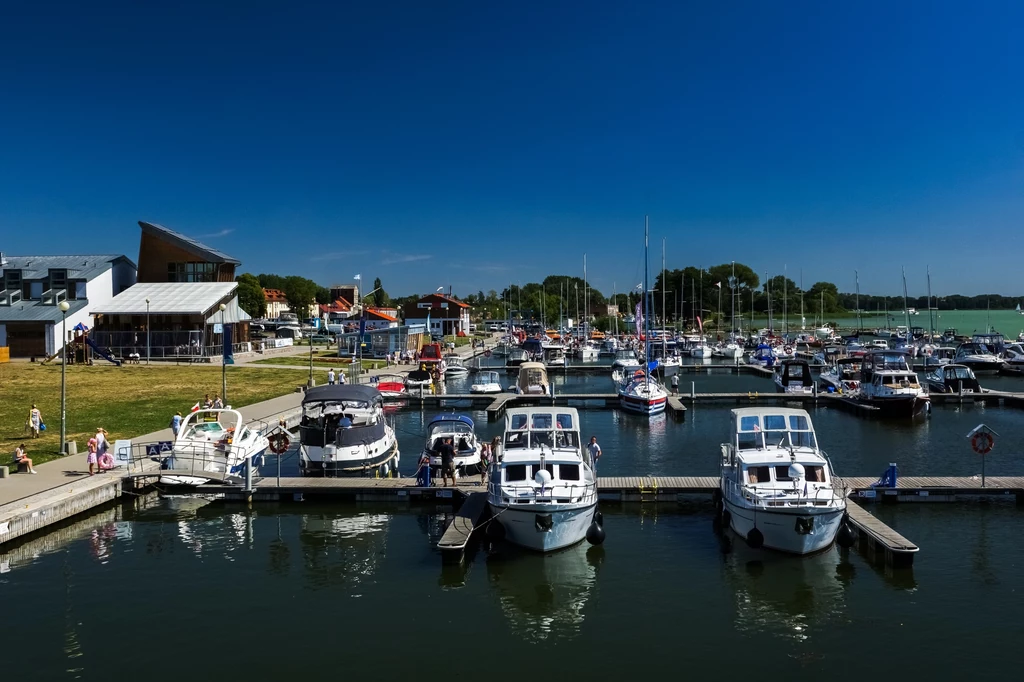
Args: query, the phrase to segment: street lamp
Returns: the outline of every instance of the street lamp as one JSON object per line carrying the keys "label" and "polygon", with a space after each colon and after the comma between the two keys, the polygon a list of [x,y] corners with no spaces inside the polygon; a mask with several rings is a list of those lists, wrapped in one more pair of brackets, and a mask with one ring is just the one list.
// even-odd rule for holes
{"label": "street lamp", "polygon": [[146,320],[147,334],[147,365],[150,365],[151,349],[150,324],[150,299],[147,297],[145,300],[147,307],[147,316]]}
{"label": "street lamp", "polygon": [[66,454],[66,375],[67,353],[66,316],[70,306],[66,301],[60,301],[59,308],[62,314],[62,347],[61,351],[63,356],[61,366],[61,419],[60,450],[61,454]]}
{"label": "street lamp", "polygon": [[[222,352],[222,402],[224,406],[228,406],[228,402],[226,388],[226,358],[223,357],[223,349]],[[222,303],[218,306],[221,313],[222,322],[221,320],[221,340],[223,346],[224,336],[224,325],[226,304]]]}
{"label": "street lamp", "polygon": [[357,333],[357,353],[358,369],[353,378],[353,383],[358,383],[358,377],[361,372],[362,366],[362,350],[363,342],[362,333],[364,329],[362,324],[363,316],[365,312],[365,301],[367,297],[382,289],[382,287],[378,287],[366,293],[361,296],[362,302],[358,305],[360,318],[360,324]]}

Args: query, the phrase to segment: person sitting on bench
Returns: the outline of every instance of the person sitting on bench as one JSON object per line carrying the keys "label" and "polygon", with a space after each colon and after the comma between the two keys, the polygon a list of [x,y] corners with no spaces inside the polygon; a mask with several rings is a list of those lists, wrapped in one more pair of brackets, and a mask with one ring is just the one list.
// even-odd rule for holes
{"label": "person sitting on bench", "polygon": [[38,472],[33,468],[33,463],[31,459],[27,457],[27,455],[22,445],[18,444],[16,447],[13,457],[13,463],[19,466],[23,464],[28,467],[28,473],[35,474]]}

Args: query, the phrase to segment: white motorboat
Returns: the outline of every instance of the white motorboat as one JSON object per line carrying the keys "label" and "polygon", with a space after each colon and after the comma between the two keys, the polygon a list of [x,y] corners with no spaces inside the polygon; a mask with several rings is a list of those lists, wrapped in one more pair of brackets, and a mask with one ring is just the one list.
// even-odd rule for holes
{"label": "white motorboat", "polygon": [[381,394],[385,400],[394,400],[404,397],[407,393],[407,377],[397,374],[381,374],[371,378],[371,383]]}
{"label": "white motorboat", "polygon": [[924,375],[924,380],[931,392],[936,393],[980,393],[982,389],[975,375],[968,366],[954,364],[945,364]]}
{"label": "white motorboat", "polygon": [[244,480],[246,463],[250,462],[254,472],[262,463],[263,455],[268,445],[268,438],[258,430],[247,426],[240,412],[229,408],[220,409],[201,409],[188,413],[181,422],[177,436],[173,443],[171,455],[162,461],[159,480],[161,484],[194,486],[216,481],[236,483]]}
{"label": "white motorboat", "polygon": [[519,366],[519,373],[516,385],[516,392],[520,394],[533,395],[550,395],[550,382],[547,374],[545,365],[538,362],[526,362]]}
{"label": "white motorboat", "polygon": [[456,455],[453,462],[457,476],[479,474],[481,466],[481,445],[476,436],[472,419],[465,415],[451,414],[440,414],[429,421],[423,455],[429,456],[430,466],[439,471],[441,464],[441,458],[437,451],[443,439],[450,438]]}
{"label": "white motorboat", "polygon": [[713,351],[712,347],[705,344],[702,336],[700,342],[689,349],[690,356],[694,358],[705,359],[712,357]]}
{"label": "white motorboat", "polygon": [[925,353],[924,365],[927,367],[943,366],[952,363],[956,353],[956,349],[948,346],[934,348],[929,352]]}
{"label": "white motorboat", "polygon": [[888,349],[890,344],[884,339],[879,338],[871,341],[868,347],[871,349]]}
{"label": "white motorboat", "polygon": [[523,363],[531,361],[531,356],[529,352],[521,348],[515,348],[510,351],[506,362],[507,370],[510,374],[518,370],[518,369]]}
{"label": "white motorboat", "polygon": [[372,474],[377,471],[384,476],[397,469],[400,455],[394,429],[385,421],[382,396],[374,387],[363,385],[329,385],[308,389],[303,399],[300,426],[300,466],[305,474]]}
{"label": "white motorboat", "polygon": [[596,475],[580,437],[579,417],[576,409],[564,407],[512,408],[506,411],[503,444],[489,475],[488,502],[492,515],[491,525],[498,524],[495,533],[518,545],[537,551],[550,552],[576,544],[588,537],[597,542],[603,539],[603,531],[595,520],[597,501]]}
{"label": "white motorboat", "polygon": [[433,382],[432,377],[430,372],[424,369],[417,369],[409,372],[405,379],[405,385],[407,389],[429,389]]}
{"label": "white motorboat", "polygon": [[612,364],[613,369],[620,369],[626,371],[633,371],[642,367],[642,366],[634,351],[629,349],[621,349],[616,351],[614,360]]}
{"label": "white motorboat", "polygon": [[960,344],[957,350],[953,362],[967,366],[976,374],[996,374],[1002,367],[1004,362],[983,343],[968,342]]}
{"label": "white motorboat", "polygon": [[815,392],[814,382],[808,362],[801,360],[783,360],[778,366],[773,374],[773,378],[777,391],[781,393],[804,395],[811,395]]}
{"label": "white motorboat", "polygon": [[742,357],[744,352],[742,345],[734,342],[729,342],[716,349],[715,354],[728,359],[737,359]]}
{"label": "white motorboat", "polygon": [[599,357],[614,357],[619,349],[619,343],[615,337],[610,336],[605,338],[601,345],[601,349],[599,353]]}
{"label": "white motorboat", "polygon": [[1024,343],[1014,343],[1007,346],[1005,350],[1004,360],[1005,364],[1011,368],[1020,369],[1024,369]]}
{"label": "white motorboat", "polygon": [[495,371],[482,371],[477,373],[473,383],[470,388],[471,393],[485,394],[502,392],[502,387],[499,381],[499,374]]}
{"label": "white motorboat", "polygon": [[580,345],[577,352],[580,359],[584,361],[592,361],[598,359],[600,352],[600,348],[596,342],[592,340],[589,340]]}
{"label": "white motorboat", "polygon": [[543,348],[543,360],[545,365],[549,367],[564,367],[567,361],[564,346],[560,345],[548,345]]}
{"label": "white motorboat", "polygon": [[[810,554],[827,548],[836,540],[846,512],[846,492],[834,486],[834,473],[825,453],[819,448],[810,417],[805,410],[764,407],[732,409],[730,442],[723,444],[720,492],[722,522],[754,548],[764,547],[800,555]],[[848,547],[853,541],[852,531],[848,529],[840,537],[841,544]]]}
{"label": "white motorboat", "polygon": [[469,373],[469,368],[464,365],[463,358],[455,353],[446,355],[443,359],[444,368],[443,372],[447,377],[458,376],[463,376]]}
{"label": "white motorboat", "polygon": [[760,366],[769,368],[773,368],[777,362],[777,357],[773,348],[769,345],[765,343],[760,343],[755,350],[750,353],[747,360],[748,364]]}
{"label": "white motorboat", "polygon": [[820,387],[824,392],[850,393],[857,390],[859,386],[862,362],[861,357],[846,357],[837,359],[835,363],[822,372],[819,376]]}
{"label": "white motorboat", "polygon": [[667,405],[668,393],[664,386],[652,376],[642,370],[634,370],[636,371],[618,386],[618,392],[620,407],[625,410],[641,414],[652,415],[663,413]]}
{"label": "white motorboat", "polygon": [[920,413],[929,407],[930,401],[916,374],[909,366],[907,352],[892,350],[877,350],[867,352],[863,358],[860,384],[856,399],[880,410],[882,416],[912,416]]}

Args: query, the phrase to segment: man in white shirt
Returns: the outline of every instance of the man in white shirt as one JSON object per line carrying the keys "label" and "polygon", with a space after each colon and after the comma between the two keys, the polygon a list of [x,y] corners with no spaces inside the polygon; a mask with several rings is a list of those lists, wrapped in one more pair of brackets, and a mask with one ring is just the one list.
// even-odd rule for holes
{"label": "man in white shirt", "polygon": [[335,385],[335,374],[333,368],[330,368],[327,374],[328,385]]}
{"label": "man in white shirt", "polygon": [[601,448],[597,442],[596,436],[591,436],[590,442],[587,446],[587,450],[590,456],[591,464],[596,473],[597,464],[602,452]]}

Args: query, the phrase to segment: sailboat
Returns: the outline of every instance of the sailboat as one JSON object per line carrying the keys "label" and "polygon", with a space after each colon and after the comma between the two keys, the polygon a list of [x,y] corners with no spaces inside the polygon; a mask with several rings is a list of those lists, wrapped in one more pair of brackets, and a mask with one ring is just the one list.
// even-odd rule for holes
{"label": "sailboat", "polygon": [[1019,302],[1016,307],[1016,313],[1020,315],[1024,315],[1024,310],[1021,309],[1021,306]]}
{"label": "sailboat", "polygon": [[644,340],[646,345],[645,366],[626,376],[618,389],[619,402],[622,409],[648,415],[663,413],[667,404],[668,393],[665,388],[651,375],[658,363],[651,362],[650,307],[648,284],[648,273],[649,227],[645,217],[645,266],[642,301],[637,303],[636,314],[637,329],[644,324]]}

